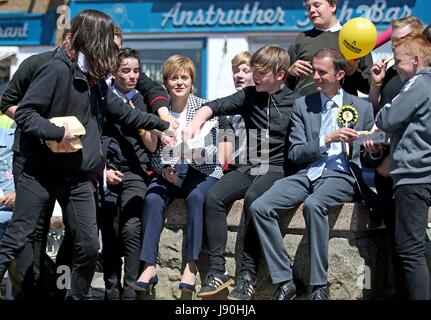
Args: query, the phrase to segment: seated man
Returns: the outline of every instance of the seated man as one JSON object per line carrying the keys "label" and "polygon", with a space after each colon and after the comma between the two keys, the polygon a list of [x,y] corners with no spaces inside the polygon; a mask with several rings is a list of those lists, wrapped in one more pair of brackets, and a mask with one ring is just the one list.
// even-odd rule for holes
{"label": "seated man", "polygon": [[15,191],[12,172],[12,163],[13,153],[12,148],[14,137],[15,125],[14,121],[5,115],[1,114],[0,117],[0,239],[3,238],[4,233],[11,218],[15,201]]}
{"label": "seated man", "polygon": [[[362,189],[360,166],[360,144],[351,144],[358,136],[357,130],[370,130],[373,125],[373,111],[370,103],[347,93],[339,86],[344,77],[347,63],[336,49],[321,49],[312,58],[313,78],[317,92],[295,100],[291,121],[292,128],[289,137],[288,159],[302,169],[295,174],[276,181],[273,186],[251,205],[249,214],[257,232],[273,283],[280,284],[272,299],[279,300],[294,299],[296,289],[292,279],[292,271],[278,223],[280,210],[293,208],[303,201],[311,268],[310,283],[312,287],[311,300],[329,300],[327,289],[329,227],[327,213],[332,208],[354,200],[356,185]],[[342,124],[337,120],[339,116],[347,122]]]}

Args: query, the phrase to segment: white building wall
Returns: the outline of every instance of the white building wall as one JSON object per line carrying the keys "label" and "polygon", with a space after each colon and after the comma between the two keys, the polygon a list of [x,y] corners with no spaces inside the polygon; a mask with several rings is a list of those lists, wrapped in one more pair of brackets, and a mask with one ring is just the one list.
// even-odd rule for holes
{"label": "white building wall", "polygon": [[246,36],[240,36],[236,37],[219,35],[212,35],[207,38],[207,91],[205,97],[211,100],[229,95],[236,92],[233,83],[232,77],[231,60],[238,52],[242,51],[249,50],[249,44]]}

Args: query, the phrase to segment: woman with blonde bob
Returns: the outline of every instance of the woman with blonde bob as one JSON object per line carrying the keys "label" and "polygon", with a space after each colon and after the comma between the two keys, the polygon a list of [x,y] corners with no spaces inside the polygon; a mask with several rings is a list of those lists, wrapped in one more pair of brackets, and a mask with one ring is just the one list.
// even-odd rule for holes
{"label": "woman with blonde bob", "polygon": [[[172,150],[166,152],[160,142],[150,161],[156,174],[150,183],[144,203],[144,214],[142,224],[142,244],[140,260],[144,262],[144,269],[138,280],[132,283],[132,287],[139,291],[147,291],[157,284],[156,264],[159,241],[164,219],[164,211],[167,204],[177,197],[185,198],[187,206],[187,250],[186,263],[179,289],[195,291],[196,264],[201,250],[203,233],[203,215],[205,195],[223,174],[220,166],[216,160],[216,135],[219,124],[217,117],[208,122],[213,127],[205,137],[205,146],[202,151],[204,158],[190,157],[190,151],[184,152],[182,143]],[[189,58],[179,55],[175,55],[168,58],[164,63],[162,68],[163,82],[171,97],[169,113],[178,120],[177,141],[181,139],[181,132],[194,118],[196,113],[206,100],[193,95],[193,87],[195,76],[195,68],[193,63]],[[194,150],[194,154],[198,153]]]}

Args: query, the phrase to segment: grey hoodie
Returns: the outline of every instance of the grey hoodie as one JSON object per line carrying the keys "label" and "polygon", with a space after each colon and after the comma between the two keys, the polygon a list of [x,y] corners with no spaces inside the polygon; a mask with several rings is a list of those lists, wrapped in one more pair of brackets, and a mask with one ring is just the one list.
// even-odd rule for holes
{"label": "grey hoodie", "polygon": [[423,70],[409,79],[400,92],[392,101],[384,106],[376,116],[376,126],[391,135],[391,152],[393,159],[390,170],[390,174],[394,181],[394,186],[409,184],[418,184],[431,183],[431,68],[429,67]]}

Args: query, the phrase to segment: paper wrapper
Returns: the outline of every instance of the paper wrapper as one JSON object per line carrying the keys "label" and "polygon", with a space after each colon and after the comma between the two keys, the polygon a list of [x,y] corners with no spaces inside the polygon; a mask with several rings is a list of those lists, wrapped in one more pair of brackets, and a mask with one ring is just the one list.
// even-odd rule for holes
{"label": "paper wrapper", "polygon": [[[78,136],[85,135],[86,133],[85,127],[82,124],[75,116],[66,116],[64,117],[55,117],[50,119],[49,121],[54,124],[60,127],[64,127],[64,123],[67,123],[70,131],[72,134]],[[76,141],[72,143],[73,150],[66,150],[61,146],[60,146],[58,142],[51,140],[46,141],[47,146],[55,153],[66,153],[75,152],[82,149],[82,144],[80,139],[76,139]]]}
{"label": "paper wrapper", "polygon": [[368,140],[370,140],[374,142],[375,143],[385,143],[386,141],[386,136],[385,132],[381,131],[374,131],[376,132],[370,131],[358,131],[358,138],[354,141],[361,144],[362,143]]}
{"label": "paper wrapper", "polygon": [[182,153],[186,151],[190,151],[194,149],[200,149],[205,147],[205,139],[210,133],[210,132],[217,123],[214,121],[207,121],[201,129],[199,135],[199,137],[183,141],[181,138],[181,133],[179,132],[175,140],[173,151],[175,156],[180,157]]}

